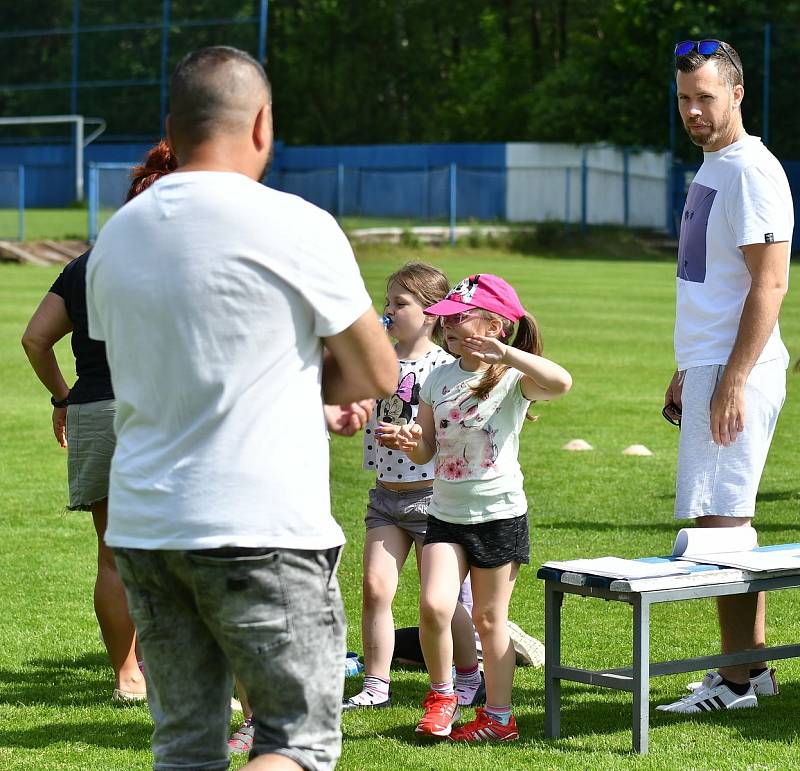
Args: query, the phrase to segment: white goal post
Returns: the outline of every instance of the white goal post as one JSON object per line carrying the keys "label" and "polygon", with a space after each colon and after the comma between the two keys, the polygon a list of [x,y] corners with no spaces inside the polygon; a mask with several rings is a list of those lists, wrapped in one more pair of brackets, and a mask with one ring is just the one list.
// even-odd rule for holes
{"label": "white goal post", "polygon": [[[27,125],[69,123],[74,124],[75,128],[74,135],[75,157],[75,196],[77,201],[82,202],[84,198],[84,178],[83,174],[84,156],[84,148],[104,132],[106,128],[106,121],[101,118],[94,118],[71,114],[69,115],[30,116],[19,116],[4,118],[0,118],[0,126],[9,125]],[[99,126],[89,134],[85,137],[85,127],[87,123]]]}

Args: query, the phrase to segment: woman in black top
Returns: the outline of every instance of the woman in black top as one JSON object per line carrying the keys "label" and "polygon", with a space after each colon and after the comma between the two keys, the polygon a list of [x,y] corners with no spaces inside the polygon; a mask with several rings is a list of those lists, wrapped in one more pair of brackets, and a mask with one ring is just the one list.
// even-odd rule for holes
{"label": "woman in black top", "polygon": [[[94,607],[116,679],[112,701],[140,701],[146,698],[145,684],[136,655],[135,629],[129,615],[123,586],[117,574],[113,553],[103,541],[107,523],[109,471],[115,443],[113,429],[114,395],[103,343],[89,338],[85,286],[86,265],[91,252],[86,252],[65,267],[37,308],[22,338],[22,344],[36,374],[51,394],[53,431],[59,444],[68,449],[69,509],[91,511],[98,542],[97,574],[94,591]],[[149,151],[143,164],[134,169],[127,201],[144,190],[160,177],[176,168],[177,162],[166,143],[162,141]],[[61,371],[53,350],[55,343],[71,331],[72,350],[75,358],[77,379],[70,389]]]}

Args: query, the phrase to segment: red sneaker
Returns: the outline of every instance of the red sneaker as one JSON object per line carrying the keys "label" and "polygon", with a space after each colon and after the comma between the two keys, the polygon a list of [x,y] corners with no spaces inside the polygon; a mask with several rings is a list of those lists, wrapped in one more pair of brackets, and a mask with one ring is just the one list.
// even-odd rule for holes
{"label": "red sneaker", "polygon": [[495,742],[513,741],[519,739],[519,734],[514,716],[512,715],[508,725],[504,725],[487,714],[484,708],[478,707],[476,711],[476,716],[474,720],[452,730],[450,737],[453,741],[474,742],[488,741]]}
{"label": "red sneaker", "polygon": [[430,690],[422,702],[425,712],[415,729],[417,733],[440,737],[450,736],[452,724],[459,719],[458,698],[455,694],[446,695]]}

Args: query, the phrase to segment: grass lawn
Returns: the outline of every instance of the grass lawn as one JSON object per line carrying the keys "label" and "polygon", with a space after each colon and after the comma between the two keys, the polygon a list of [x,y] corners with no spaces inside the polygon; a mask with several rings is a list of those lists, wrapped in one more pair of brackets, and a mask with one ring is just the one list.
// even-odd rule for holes
{"label": "grass lawn", "polygon": [[[75,207],[71,208],[30,208],[25,210],[24,220],[25,226],[25,240],[55,239],[59,240],[86,239],[88,234],[88,211],[84,208]],[[444,226],[450,224],[445,220],[433,220],[426,222],[405,218],[375,218],[355,217],[343,217],[341,223],[343,228],[348,231],[361,228],[386,227],[410,228],[421,225],[437,225]],[[0,240],[15,240],[18,236],[18,211],[14,209],[0,209]],[[98,214],[98,226],[101,228],[114,212],[112,208],[101,208]],[[458,225],[468,225],[479,224],[471,220],[467,221],[459,220]],[[498,224],[489,222],[484,224]]]}
{"label": "grass lawn", "polygon": [[[381,304],[384,278],[403,261],[419,257],[445,269],[453,282],[476,270],[506,276],[541,323],[546,353],[574,374],[574,391],[558,403],[533,406],[539,421],[526,427],[520,444],[532,533],[532,565],[522,569],[512,601],[511,617],[533,635],[543,638],[543,590],[535,575],[536,566],[548,559],[612,555],[628,557],[668,553],[677,527],[671,514],[678,432],[660,416],[663,394],[672,372],[673,263],[654,261],[539,257],[481,248],[411,250],[385,246],[359,248],[360,267],[377,304]],[[0,490],[0,523],[6,542],[0,570],[0,769],[147,769],[151,765],[147,708],[116,709],[108,702],[113,684],[93,615],[94,536],[88,515],[63,513],[66,489],[65,455],[50,434],[48,398],[26,363],[19,341],[25,322],[57,273],[55,269],[0,265]],[[400,670],[393,675],[394,709],[344,715],[342,769],[439,769],[602,768],[665,769],[789,768],[800,766],[797,717],[800,712],[800,661],[778,662],[781,697],[762,700],[758,709],[687,719],[651,711],[651,754],[643,758],[630,755],[631,695],[576,685],[564,685],[561,740],[543,738],[543,671],[518,669],[513,697],[522,739],[513,746],[461,747],[419,744],[412,733],[427,680],[420,671]],[[797,445],[800,422],[800,374],[789,374],[789,392],[761,485],[756,522],[762,544],[799,541],[800,484]],[[360,469],[360,441],[333,437],[332,505],[349,538],[339,575],[350,625],[348,648],[359,651],[360,571],[364,507],[371,476]],[[565,598],[563,656],[566,663],[595,668],[630,664],[631,611],[621,604]],[[650,656],[655,661],[715,652],[718,636],[713,602],[705,600],[654,607]],[[800,642],[796,593],[775,591],[768,600],[768,637],[774,645]],[[414,567],[407,565],[395,605],[397,625],[416,624],[417,582]],[[794,285],[784,305],[783,336],[795,356],[800,348],[800,291]],[[654,705],[681,696],[687,676],[653,679],[650,702]],[[592,453],[563,453],[560,445],[580,436],[596,447]],[[622,456],[622,449],[635,442],[647,445],[655,454],[648,458]],[[71,371],[68,346],[58,349],[66,371]],[[359,690],[360,677],[346,681],[347,696]]]}

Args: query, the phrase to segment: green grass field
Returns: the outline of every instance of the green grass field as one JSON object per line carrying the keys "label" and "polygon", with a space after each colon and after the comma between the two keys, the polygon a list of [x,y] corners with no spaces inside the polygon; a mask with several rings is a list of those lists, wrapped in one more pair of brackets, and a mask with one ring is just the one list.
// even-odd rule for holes
{"label": "green grass field", "polygon": [[[60,239],[79,240],[86,239],[88,234],[88,214],[86,208],[75,207],[71,208],[31,208],[24,211],[24,228],[25,240]],[[405,218],[388,218],[344,217],[341,221],[342,227],[347,231],[360,228],[383,227],[393,227],[408,228],[421,225],[437,225],[444,226],[449,223],[445,220],[433,220],[426,222]],[[19,217],[17,209],[0,209],[0,240],[17,240],[19,231]],[[98,226],[101,228],[114,212],[113,208],[101,208],[98,213]],[[459,220],[458,225],[468,225],[475,224],[472,220],[468,221]],[[523,222],[515,226],[524,226]]]}
{"label": "green grass field", "polygon": [[[543,590],[534,573],[543,560],[610,555],[629,557],[669,553],[677,527],[671,513],[678,432],[660,416],[664,390],[672,372],[673,263],[628,259],[552,259],[484,249],[407,250],[373,246],[358,250],[362,271],[377,304],[381,301],[385,276],[407,259],[422,258],[445,269],[453,282],[473,271],[496,272],[507,278],[540,321],[547,355],[566,366],[574,375],[574,391],[556,404],[534,406],[540,420],[524,429],[521,450],[532,532],[532,566],[522,569],[512,602],[512,618],[536,637],[543,637]],[[93,615],[94,535],[87,515],[63,512],[66,490],[65,454],[51,437],[48,398],[29,368],[18,341],[27,319],[57,273],[54,269],[0,265],[0,491],[0,523],[6,543],[0,568],[0,769],[147,769],[151,765],[147,708],[116,709],[108,702],[113,685]],[[421,671],[396,671],[393,709],[344,715],[342,769],[618,769],[773,769],[800,767],[797,719],[800,709],[800,661],[778,662],[781,697],[762,700],[759,709],[687,719],[651,711],[651,751],[644,759],[630,754],[631,695],[565,684],[560,741],[543,737],[543,671],[519,668],[513,695],[522,739],[513,746],[420,746],[412,733],[427,682]],[[800,471],[796,447],[800,420],[800,374],[789,374],[789,392],[761,485],[756,522],[762,544],[799,541]],[[360,566],[365,498],[372,479],[360,469],[360,441],[333,437],[332,508],[349,536],[340,574],[349,624],[348,648],[359,651]],[[627,606],[572,597],[564,604],[563,660],[574,665],[598,668],[630,664],[631,612]],[[655,606],[652,620],[651,659],[662,660],[715,652],[719,635],[711,600]],[[768,637],[772,645],[800,642],[800,620],[796,592],[774,592],[768,599]],[[416,624],[416,571],[408,564],[395,605],[397,625]],[[795,356],[800,348],[800,291],[794,285],[785,303],[782,321],[784,338]],[[686,675],[652,680],[652,705],[681,696]],[[559,447],[577,436],[595,445],[594,453],[566,453]],[[644,443],[655,453],[650,459],[622,456],[624,446]],[[58,349],[66,371],[72,371],[67,345]],[[348,696],[360,687],[360,677],[346,681]]]}
{"label": "green grass field", "polygon": [[[88,214],[86,208],[27,208],[24,216],[25,240],[60,239],[86,239],[88,232]],[[348,230],[365,227],[375,227],[390,226],[407,228],[422,224],[435,224],[446,225],[445,221],[426,223],[409,219],[347,217],[343,221],[343,227]],[[18,211],[14,209],[0,209],[0,239],[17,239],[19,222]],[[98,226],[101,228],[114,212],[114,209],[103,208],[98,213]]]}

